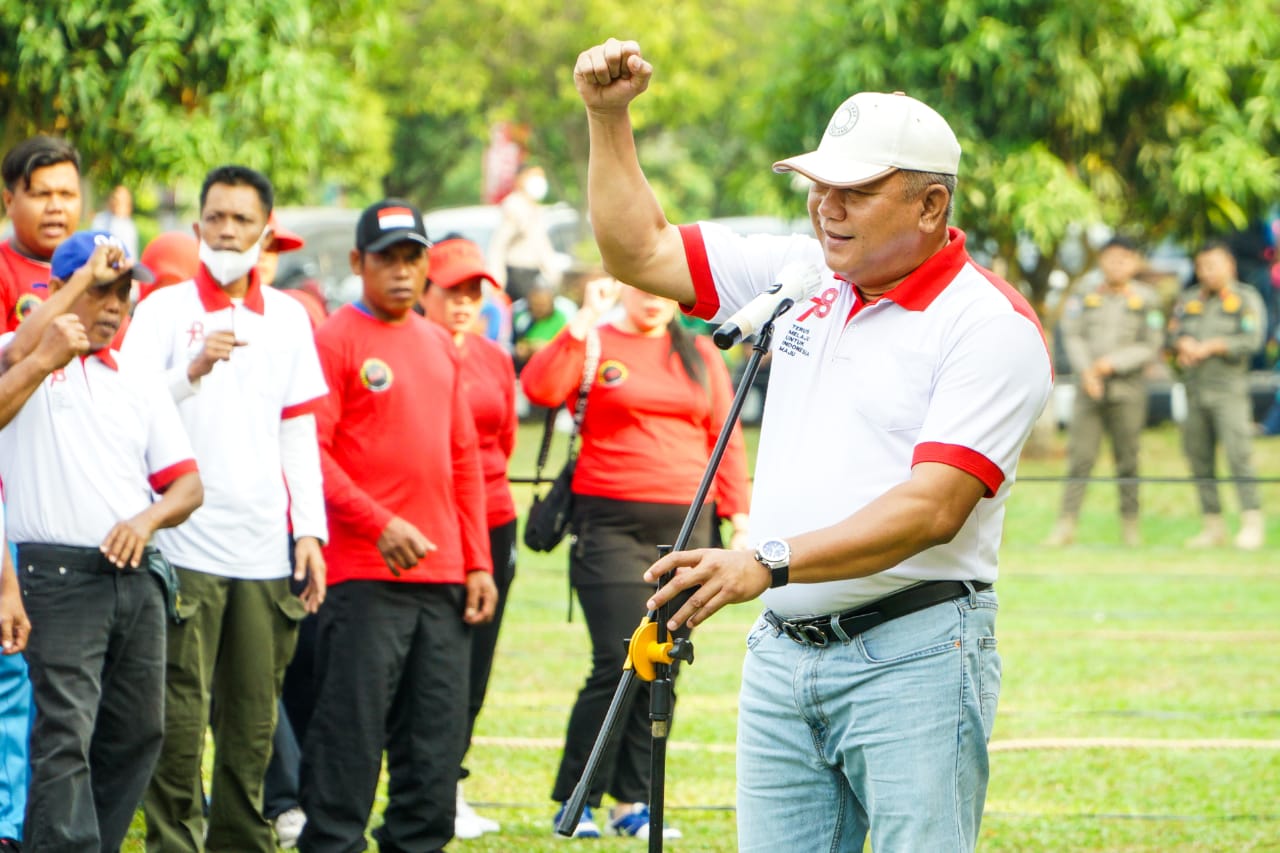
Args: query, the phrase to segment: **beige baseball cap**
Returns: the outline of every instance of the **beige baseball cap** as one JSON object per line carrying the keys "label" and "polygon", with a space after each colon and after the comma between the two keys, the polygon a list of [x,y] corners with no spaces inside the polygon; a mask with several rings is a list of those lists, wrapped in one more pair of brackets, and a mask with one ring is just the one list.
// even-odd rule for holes
{"label": "beige baseball cap", "polygon": [[929,106],[900,92],[891,94],[864,92],[849,97],[834,113],[816,150],[776,162],[773,166],[775,172],[797,172],[814,181],[831,186],[850,187],[876,180],[898,169],[953,175],[957,174],[961,151],[958,141],[945,119]]}

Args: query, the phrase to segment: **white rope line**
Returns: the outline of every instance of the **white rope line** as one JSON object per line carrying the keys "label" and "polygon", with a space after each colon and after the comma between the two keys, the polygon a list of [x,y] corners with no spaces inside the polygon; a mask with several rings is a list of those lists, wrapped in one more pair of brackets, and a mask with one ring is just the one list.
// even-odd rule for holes
{"label": "white rope line", "polygon": [[[1170,738],[1082,737],[1081,738],[1047,737],[1034,738],[998,739],[990,743],[989,752],[1002,752],[1045,750],[1120,749],[1163,750],[1280,750],[1280,739],[1204,738],[1181,739]],[[563,747],[563,739],[475,736],[472,743],[480,745],[513,748],[558,749]],[[737,750],[733,744],[693,743],[673,740],[669,742],[668,749],[699,751],[722,754],[732,754]]]}

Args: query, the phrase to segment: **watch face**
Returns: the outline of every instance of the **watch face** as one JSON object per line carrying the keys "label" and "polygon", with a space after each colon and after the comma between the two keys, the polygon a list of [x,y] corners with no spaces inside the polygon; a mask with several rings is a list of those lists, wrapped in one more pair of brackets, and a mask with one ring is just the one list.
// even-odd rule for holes
{"label": "watch face", "polygon": [[786,560],[788,556],[789,550],[786,542],[780,539],[770,539],[761,544],[759,550],[762,557],[769,562],[775,562]]}

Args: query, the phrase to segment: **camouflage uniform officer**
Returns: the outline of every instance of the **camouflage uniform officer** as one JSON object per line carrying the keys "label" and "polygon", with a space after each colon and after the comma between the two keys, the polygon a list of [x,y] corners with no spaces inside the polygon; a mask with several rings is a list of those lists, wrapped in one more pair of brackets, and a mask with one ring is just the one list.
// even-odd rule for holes
{"label": "camouflage uniform officer", "polygon": [[1215,457],[1218,440],[1224,446],[1231,475],[1236,478],[1243,523],[1234,543],[1241,549],[1260,549],[1264,540],[1264,525],[1251,458],[1252,417],[1247,378],[1249,358],[1263,345],[1265,306],[1256,290],[1237,281],[1235,260],[1225,243],[1210,243],[1196,253],[1195,268],[1200,287],[1186,292],[1176,305],[1170,321],[1170,343],[1186,384],[1188,411],[1183,434],[1185,451],[1193,476],[1203,481],[1197,486],[1204,524],[1202,532],[1187,542],[1188,547],[1205,547],[1226,544],[1226,534],[1215,476]]}
{"label": "camouflage uniform officer", "polygon": [[[1133,280],[1143,261],[1131,242],[1117,237],[1104,246],[1098,260],[1104,279],[1096,288],[1071,301],[1061,323],[1067,355],[1079,381],[1073,404],[1069,442],[1069,480],[1064,491],[1059,519],[1046,544],[1065,545],[1074,539],[1076,521],[1104,433],[1110,438],[1117,477],[1132,478],[1137,476],[1140,437],[1146,421],[1147,397],[1144,369],[1156,359],[1163,344],[1164,319],[1153,291]],[[1130,546],[1140,544],[1137,483],[1121,483],[1119,490],[1123,541]]]}

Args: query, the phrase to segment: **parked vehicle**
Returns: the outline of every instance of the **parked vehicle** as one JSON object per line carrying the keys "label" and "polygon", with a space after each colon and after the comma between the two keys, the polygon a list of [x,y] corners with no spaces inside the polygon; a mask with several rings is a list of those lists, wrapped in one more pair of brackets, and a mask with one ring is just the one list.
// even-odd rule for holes
{"label": "parked vehicle", "polygon": [[275,210],[280,223],[303,238],[306,244],[300,249],[280,255],[275,286],[281,289],[308,289],[322,296],[329,311],[359,297],[359,281],[350,272],[349,254],[354,244],[355,228],[360,213],[357,209],[286,207]]}

